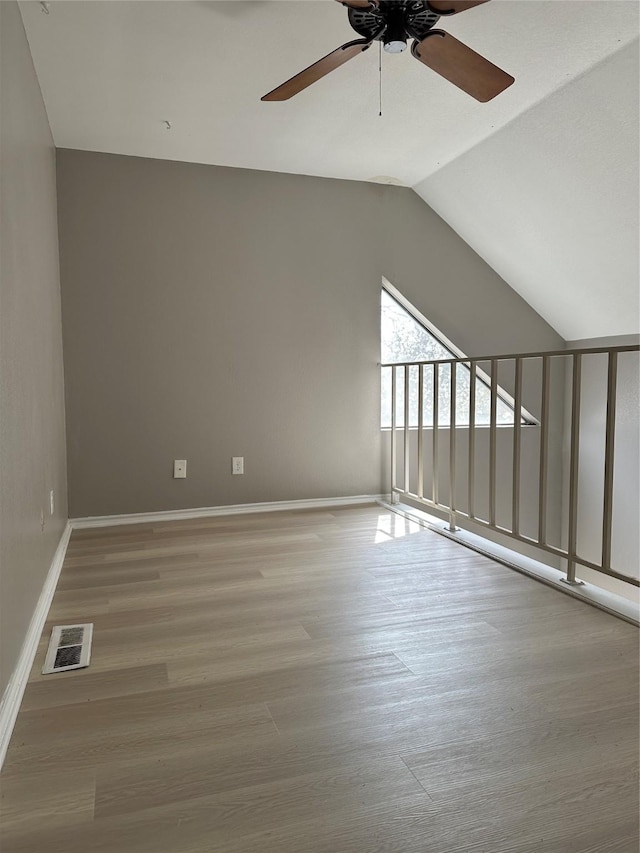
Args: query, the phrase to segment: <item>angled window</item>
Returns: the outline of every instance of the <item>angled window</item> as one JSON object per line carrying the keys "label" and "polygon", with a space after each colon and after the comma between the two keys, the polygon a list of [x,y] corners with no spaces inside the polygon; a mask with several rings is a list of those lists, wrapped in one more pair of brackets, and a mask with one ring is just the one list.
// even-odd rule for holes
{"label": "angled window", "polygon": [[[465,356],[429,323],[413,311],[405,300],[383,288],[381,292],[381,364],[444,360]],[[455,368],[456,386],[456,426],[469,426],[470,368],[463,364],[452,365],[444,364],[438,369],[438,426],[445,427],[450,424],[451,368]],[[478,368],[476,379],[475,426],[489,425],[491,410],[490,379]],[[426,366],[423,377],[423,425],[432,428],[434,404],[433,370]],[[391,428],[391,368],[384,368],[381,379],[381,428]],[[409,367],[409,426],[418,427],[418,366]],[[502,388],[498,388],[497,410],[497,425],[514,425],[514,401]],[[396,424],[404,427],[404,370],[398,370],[397,376],[396,403]],[[535,423],[535,419],[523,410],[521,424]]]}

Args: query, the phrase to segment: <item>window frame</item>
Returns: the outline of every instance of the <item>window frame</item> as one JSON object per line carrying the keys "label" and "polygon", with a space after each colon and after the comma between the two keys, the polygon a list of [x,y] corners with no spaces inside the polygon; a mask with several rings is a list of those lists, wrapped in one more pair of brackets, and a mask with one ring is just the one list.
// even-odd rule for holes
{"label": "window frame", "polygon": [[[396,302],[443,347],[450,352],[452,358],[468,359],[467,355],[449,339],[391,284],[387,279],[383,276],[381,289]],[[514,420],[513,424],[496,423],[497,428],[515,428],[516,412],[515,399],[498,384],[497,391],[497,397],[514,412]],[[539,426],[540,422],[521,404],[521,427]],[[476,365],[476,378],[490,390],[491,384],[491,377],[484,371]],[[423,429],[450,428],[450,425],[431,425],[424,425]],[[490,428],[490,423],[485,424],[475,424],[473,428]],[[471,424],[461,424],[459,428],[471,428]],[[392,428],[380,425],[382,430],[389,430]],[[409,425],[407,429],[417,429],[418,427]]]}

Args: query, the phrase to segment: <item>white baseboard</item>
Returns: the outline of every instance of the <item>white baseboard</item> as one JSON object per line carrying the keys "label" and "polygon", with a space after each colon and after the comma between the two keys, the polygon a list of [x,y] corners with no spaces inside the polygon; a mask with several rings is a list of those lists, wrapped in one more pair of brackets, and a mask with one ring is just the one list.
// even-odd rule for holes
{"label": "white baseboard", "polygon": [[71,529],[83,529],[165,521],[182,520],[230,515],[311,509],[323,509],[364,504],[373,504],[389,499],[389,495],[359,495],[354,496],[254,503],[211,507],[105,516],[90,517],[70,519]]}
{"label": "white baseboard", "polygon": [[45,582],[32,617],[16,666],[0,703],[0,769],[4,761],[22,699],[35,656],[40,638],[50,607],[62,567],[72,529],[71,525],[67,523],[50,565]]}

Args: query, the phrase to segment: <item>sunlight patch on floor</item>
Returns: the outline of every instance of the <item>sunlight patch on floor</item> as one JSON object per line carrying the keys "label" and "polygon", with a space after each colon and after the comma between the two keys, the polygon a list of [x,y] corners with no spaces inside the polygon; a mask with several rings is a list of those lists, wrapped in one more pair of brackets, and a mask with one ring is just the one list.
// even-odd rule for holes
{"label": "sunlight patch on floor", "polygon": [[423,529],[420,524],[416,522],[397,515],[390,516],[380,514],[378,520],[376,534],[374,540],[376,544],[410,535],[419,532]]}

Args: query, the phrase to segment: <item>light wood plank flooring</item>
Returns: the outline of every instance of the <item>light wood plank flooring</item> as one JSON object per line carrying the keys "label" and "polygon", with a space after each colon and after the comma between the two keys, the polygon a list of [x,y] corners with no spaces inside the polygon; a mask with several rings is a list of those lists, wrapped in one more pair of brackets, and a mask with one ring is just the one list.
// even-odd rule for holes
{"label": "light wood plank flooring", "polygon": [[[2,775],[3,853],[464,853],[638,853],[638,633],[634,627],[507,569],[381,508],[368,506],[334,511],[281,513],[149,524],[74,532]],[[51,676],[39,674],[52,624],[94,621],[93,659],[89,669]]]}

